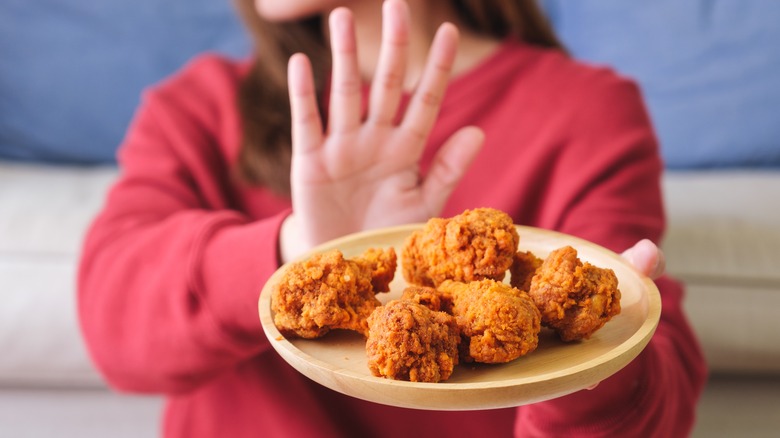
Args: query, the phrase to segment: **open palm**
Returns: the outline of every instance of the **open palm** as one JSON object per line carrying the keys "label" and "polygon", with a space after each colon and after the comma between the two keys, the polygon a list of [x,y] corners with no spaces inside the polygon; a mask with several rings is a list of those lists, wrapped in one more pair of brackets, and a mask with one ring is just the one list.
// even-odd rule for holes
{"label": "open palm", "polygon": [[448,139],[438,153],[428,174],[423,179],[418,170],[418,163],[437,115],[456,53],[458,31],[450,24],[442,24],[435,36],[419,83],[403,116],[397,121],[408,55],[410,18],[406,4],[398,0],[387,0],[383,6],[382,43],[375,77],[372,83],[366,119],[361,114],[362,87],[352,15],[347,8],[338,8],[331,13],[329,22],[333,55],[333,71],[327,130],[323,130],[317,106],[310,64],[303,54],[294,55],[289,62],[289,84],[292,113],[293,154],[291,179],[293,208],[300,240],[305,248],[351,232],[384,226],[423,221],[440,213],[447,198],[481,145],[484,136],[478,128],[462,128]]}

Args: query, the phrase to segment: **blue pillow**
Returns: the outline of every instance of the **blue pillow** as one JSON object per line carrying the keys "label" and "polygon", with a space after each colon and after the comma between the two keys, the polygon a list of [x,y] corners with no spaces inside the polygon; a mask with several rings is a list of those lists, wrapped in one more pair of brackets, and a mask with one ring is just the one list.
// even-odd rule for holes
{"label": "blue pillow", "polygon": [[662,152],[668,168],[695,168],[751,166],[780,166],[780,0],[659,0],[639,2],[620,0],[583,1],[545,0],[544,4],[559,35],[575,57],[593,63],[608,65],[640,82],[661,143]]}
{"label": "blue pillow", "polygon": [[228,0],[1,0],[0,5],[0,158],[66,163],[88,163],[111,162],[139,100],[143,88],[172,73],[200,51],[214,50],[236,58],[249,53],[249,39]]}

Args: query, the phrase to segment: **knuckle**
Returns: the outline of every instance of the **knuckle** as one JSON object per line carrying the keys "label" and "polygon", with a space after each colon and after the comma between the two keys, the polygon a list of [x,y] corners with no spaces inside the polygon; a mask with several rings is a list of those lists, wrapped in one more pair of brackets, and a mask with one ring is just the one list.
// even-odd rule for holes
{"label": "knuckle", "polygon": [[361,81],[357,79],[344,79],[335,83],[333,91],[334,92],[341,95],[351,95],[360,92],[362,85]]}
{"label": "knuckle", "polygon": [[407,131],[409,136],[414,140],[418,142],[423,142],[427,140],[427,132],[415,127],[410,127]]}
{"label": "knuckle", "polygon": [[433,69],[440,74],[449,74],[450,70],[451,70],[452,64],[447,62],[440,61],[438,62],[434,62],[433,65]]}
{"label": "knuckle", "polygon": [[309,125],[321,122],[320,121],[320,117],[318,112],[310,110],[311,111],[302,111],[297,113],[295,118],[295,122],[302,125]]}
{"label": "knuckle", "polygon": [[429,91],[421,93],[419,98],[422,103],[427,106],[438,106],[441,101],[441,96],[437,93]]}
{"label": "knuckle", "polygon": [[383,88],[388,90],[400,88],[403,82],[403,75],[395,73],[388,72],[380,77],[379,80],[380,84]]}

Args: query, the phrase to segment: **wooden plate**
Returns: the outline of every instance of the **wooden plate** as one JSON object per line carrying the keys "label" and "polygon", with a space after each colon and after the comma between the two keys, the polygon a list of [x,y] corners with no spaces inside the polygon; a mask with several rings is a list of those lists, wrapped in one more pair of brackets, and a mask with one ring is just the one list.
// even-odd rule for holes
{"label": "wooden plate", "polygon": [[[373,376],[368,368],[365,350],[365,341],[359,334],[343,331],[334,331],[317,340],[285,339],[274,325],[270,302],[272,287],[280,278],[286,266],[282,266],[269,280],[262,290],[259,302],[261,323],[272,346],[290,365],[309,378],[329,388],[347,395],[382,404],[408,408],[444,410],[468,410],[512,407],[555,398],[589,387],[614,374],[636,357],[648,343],[658,324],[661,308],[660,295],[654,283],[614,253],[590,242],[563,234],[529,227],[517,226],[520,237],[519,249],[544,257],[553,250],[568,244],[577,249],[580,258],[597,266],[614,269],[619,281],[622,311],[589,339],[578,343],[563,343],[550,331],[542,329],[537,350],[510,363],[498,365],[462,364],[457,366],[449,380],[438,383],[420,383],[392,380]],[[398,297],[406,284],[400,269],[400,252],[406,237],[423,225],[410,225],[360,233],[335,240],[314,249],[311,253],[339,249],[348,257],[357,255],[372,247],[394,247],[399,255],[399,267],[389,293],[377,295],[383,303]]]}

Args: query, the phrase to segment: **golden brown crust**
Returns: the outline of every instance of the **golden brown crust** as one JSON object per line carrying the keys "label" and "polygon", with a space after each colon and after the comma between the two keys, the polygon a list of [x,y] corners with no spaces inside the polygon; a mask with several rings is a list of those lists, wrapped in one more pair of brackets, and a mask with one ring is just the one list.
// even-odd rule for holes
{"label": "golden brown crust", "polygon": [[375,376],[415,382],[436,382],[448,380],[458,362],[458,344],[460,337],[458,329],[452,316],[442,312],[433,311],[422,305],[408,300],[393,300],[383,306],[377,307],[368,319],[369,333],[366,348],[369,369]]}
{"label": "golden brown crust", "polygon": [[275,323],[282,335],[309,338],[319,338],[332,329],[343,329],[354,330],[366,335],[368,330],[366,319],[380,303],[375,296],[374,283],[385,290],[395,271],[395,251],[391,248],[387,250],[370,250],[362,256],[351,259],[345,259],[340,251],[335,250],[315,255],[304,261],[291,264],[273,290],[271,302]]}
{"label": "golden brown crust", "polygon": [[515,255],[510,270],[510,284],[514,287],[522,291],[529,291],[532,279],[536,271],[541,265],[543,260],[529,251],[522,252],[518,251]]}
{"label": "golden brown crust", "polygon": [[371,281],[374,292],[390,292],[389,283],[393,280],[397,266],[397,257],[394,248],[391,247],[386,249],[382,249],[370,248],[361,255],[352,259],[358,263],[365,265],[370,269],[372,278]]}
{"label": "golden brown crust", "polygon": [[[369,250],[348,260],[337,250],[315,255],[304,261],[290,265],[272,291],[271,304],[276,326],[283,335],[317,339],[335,328],[359,331],[367,338],[366,347],[369,368],[375,376],[418,382],[436,382],[448,380],[458,362],[506,363],[532,352],[537,348],[541,326],[551,327],[565,341],[587,339],[620,311],[620,293],[615,272],[581,262],[572,246],[558,248],[543,260],[529,251],[518,251],[519,235],[510,217],[499,210],[484,208],[467,211],[450,219],[431,219],[424,228],[408,237],[402,252],[402,269],[408,285],[400,298],[382,306],[374,294],[388,291],[398,265],[394,248]],[[502,282],[508,269],[512,273],[508,283]]]}
{"label": "golden brown crust", "polygon": [[412,234],[406,241],[402,254],[402,263],[404,276],[408,283],[434,287],[446,280],[464,281],[465,282],[483,279],[502,280],[512,263],[520,239],[510,216],[503,212],[488,207],[465,211],[461,214],[448,219],[436,218],[429,220],[424,228]]}
{"label": "golden brown crust", "polygon": [[574,248],[568,246],[552,251],[536,272],[531,284],[529,294],[541,312],[543,324],[555,330],[563,341],[587,339],[615,315],[620,312],[620,295],[617,278],[612,270],[597,267],[580,261]]}
{"label": "golden brown crust", "polygon": [[463,343],[461,351],[466,355],[462,357],[465,362],[473,361],[485,363],[506,363],[534,351],[538,345],[538,337],[540,330],[540,313],[526,293],[518,290],[505,283],[492,280],[483,280],[468,283],[445,281],[439,289],[452,295],[453,305],[452,312],[463,336]]}
{"label": "golden brown crust", "polygon": [[443,311],[447,308],[446,297],[444,298],[445,302],[443,304],[443,294],[434,288],[425,286],[416,286],[412,285],[404,289],[401,296],[401,300],[411,301],[429,308],[430,309],[436,311]]}

